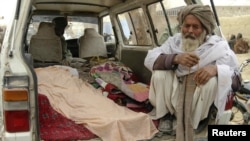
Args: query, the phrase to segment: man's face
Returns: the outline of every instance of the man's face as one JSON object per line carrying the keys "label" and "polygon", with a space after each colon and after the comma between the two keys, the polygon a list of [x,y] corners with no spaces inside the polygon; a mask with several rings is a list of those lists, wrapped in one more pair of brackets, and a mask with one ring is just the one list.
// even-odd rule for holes
{"label": "man's face", "polygon": [[199,19],[192,15],[187,15],[184,20],[183,25],[182,23],[181,29],[182,33],[186,36],[185,37],[189,38],[194,39],[200,36],[203,31],[203,27],[200,21],[199,20]]}
{"label": "man's face", "polygon": [[200,44],[202,44],[205,38],[206,34],[206,32],[203,27],[199,19],[192,15],[187,15],[181,27],[182,36],[183,42],[183,51],[192,51],[199,47]]}

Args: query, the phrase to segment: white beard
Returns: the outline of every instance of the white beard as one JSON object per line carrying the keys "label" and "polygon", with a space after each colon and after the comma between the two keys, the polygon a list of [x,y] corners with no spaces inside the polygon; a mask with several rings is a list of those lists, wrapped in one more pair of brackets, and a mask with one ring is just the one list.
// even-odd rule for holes
{"label": "white beard", "polygon": [[199,37],[194,39],[185,37],[182,33],[182,50],[185,52],[191,52],[195,50],[197,48],[203,43],[206,36],[206,31],[204,30]]}

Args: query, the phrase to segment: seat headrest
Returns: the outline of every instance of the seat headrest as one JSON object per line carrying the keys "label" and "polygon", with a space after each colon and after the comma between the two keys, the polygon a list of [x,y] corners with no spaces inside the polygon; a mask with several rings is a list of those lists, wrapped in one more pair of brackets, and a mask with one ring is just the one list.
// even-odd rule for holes
{"label": "seat headrest", "polygon": [[100,36],[94,28],[86,28],[84,31],[84,36]]}
{"label": "seat headrest", "polygon": [[44,37],[51,36],[56,36],[54,28],[54,24],[47,22],[41,22],[39,25],[39,27],[36,35],[39,36],[46,36]]}
{"label": "seat headrest", "polygon": [[62,46],[60,37],[59,37],[55,34],[54,25],[53,23],[45,22],[41,22],[38,29],[37,33],[31,37],[29,51],[30,54],[32,54],[33,59],[38,61],[47,62],[61,62],[63,58],[62,54]]}
{"label": "seat headrest", "polygon": [[84,31],[84,35],[80,37],[79,42],[80,47],[79,50],[79,56],[80,58],[84,58],[96,56],[100,56],[107,57],[107,51],[103,36],[98,33],[94,28],[86,28]]}

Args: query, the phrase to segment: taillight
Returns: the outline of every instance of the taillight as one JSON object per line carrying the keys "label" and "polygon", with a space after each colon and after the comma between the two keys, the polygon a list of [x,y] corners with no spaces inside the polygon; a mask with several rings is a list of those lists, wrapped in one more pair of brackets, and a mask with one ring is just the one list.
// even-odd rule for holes
{"label": "taillight", "polygon": [[23,110],[21,111],[6,111],[4,112],[6,121],[5,120],[6,131],[11,132],[16,132],[29,131],[29,114],[28,110]]}
{"label": "taillight", "polygon": [[[5,86],[2,91],[3,97],[3,112],[4,116],[5,130],[8,132],[22,132],[29,131],[30,129],[30,117],[29,98],[29,92],[26,86],[28,85],[27,80],[23,79],[25,77],[17,77],[15,78],[20,78],[18,79],[14,80],[15,76],[10,78],[6,78],[5,84],[6,88]],[[18,85],[17,84],[23,81],[22,86]]]}

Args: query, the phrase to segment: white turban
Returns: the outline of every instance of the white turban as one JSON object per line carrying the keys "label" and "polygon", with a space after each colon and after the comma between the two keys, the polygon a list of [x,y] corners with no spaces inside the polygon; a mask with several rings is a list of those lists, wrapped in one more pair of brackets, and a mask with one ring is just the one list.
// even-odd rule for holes
{"label": "white turban", "polygon": [[178,20],[180,25],[182,25],[186,16],[190,14],[191,14],[198,18],[206,30],[208,34],[210,34],[212,33],[214,29],[216,24],[215,21],[214,15],[209,5],[205,5],[193,4],[195,5],[191,5],[187,6],[180,10],[180,12],[178,14],[177,20]]}

